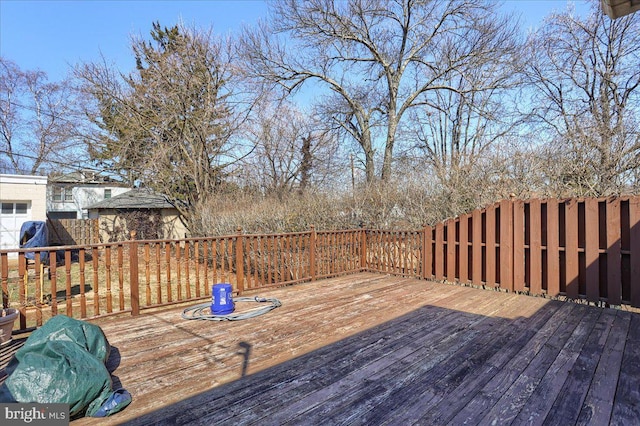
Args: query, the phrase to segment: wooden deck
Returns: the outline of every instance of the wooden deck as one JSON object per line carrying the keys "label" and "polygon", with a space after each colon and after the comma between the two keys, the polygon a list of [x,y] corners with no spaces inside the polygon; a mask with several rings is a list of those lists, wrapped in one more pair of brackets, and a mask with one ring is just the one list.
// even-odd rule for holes
{"label": "wooden deck", "polygon": [[108,364],[116,381],[133,394],[133,403],[123,411],[107,419],[79,419],[72,424],[197,424],[206,425],[275,424],[424,424],[560,424],[638,424],[640,420],[640,314],[426,281],[363,273],[284,288],[259,294],[280,299],[283,306],[257,318],[233,322],[187,321],[180,318],[181,309],[166,310],[141,316],[104,319],[98,322],[114,348]]}

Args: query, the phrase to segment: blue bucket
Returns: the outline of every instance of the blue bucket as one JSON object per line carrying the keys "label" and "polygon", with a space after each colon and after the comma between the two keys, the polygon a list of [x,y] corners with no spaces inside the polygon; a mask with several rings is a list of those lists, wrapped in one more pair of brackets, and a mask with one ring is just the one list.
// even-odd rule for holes
{"label": "blue bucket", "polygon": [[214,284],[212,287],[212,299],[211,310],[212,314],[217,315],[224,315],[232,313],[234,310],[234,303],[232,297],[232,285],[228,283],[223,283],[219,284]]}

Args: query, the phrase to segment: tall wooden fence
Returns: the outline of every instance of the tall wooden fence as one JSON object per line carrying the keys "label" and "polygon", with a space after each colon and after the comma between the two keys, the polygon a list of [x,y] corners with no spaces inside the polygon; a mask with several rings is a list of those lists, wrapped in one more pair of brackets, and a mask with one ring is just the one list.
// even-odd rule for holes
{"label": "tall wooden fence", "polygon": [[311,231],[293,233],[246,235],[239,230],[235,235],[175,240],[137,240],[133,238],[129,241],[0,251],[0,285],[3,305],[19,308],[21,329],[36,327],[59,312],[78,318],[92,318],[126,312],[136,315],[146,309],[210,298],[212,284],[229,281],[237,293],[299,283],[344,274],[367,271],[467,284],[554,297],[581,298],[597,304],[640,306],[640,197],[623,198],[506,200],[430,227],[412,231],[366,230]]}
{"label": "tall wooden fence", "polygon": [[86,245],[99,243],[100,239],[99,224],[99,219],[48,219],[47,223],[49,234],[49,239],[50,245]]}
{"label": "tall wooden fence", "polygon": [[506,200],[426,229],[424,278],[487,286],[539,295],[557,296],[562,295],[572,299],[583,298],[591,302],[613,305],[627,304],[640,307],[640,197],[618,197],[614,198]]}

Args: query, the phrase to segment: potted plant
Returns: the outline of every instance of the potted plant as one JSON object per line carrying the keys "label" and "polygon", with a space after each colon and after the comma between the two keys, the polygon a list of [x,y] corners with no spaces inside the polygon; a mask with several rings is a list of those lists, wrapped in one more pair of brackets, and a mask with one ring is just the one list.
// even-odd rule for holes
{"label": "potted plant", "polygon": [[0,311],[0,346],[4,345],[12,340],[12,332],[15,320],[18,318],[19,313],[16,309],[8,307],[8,295],[3,294],[3,307]]}

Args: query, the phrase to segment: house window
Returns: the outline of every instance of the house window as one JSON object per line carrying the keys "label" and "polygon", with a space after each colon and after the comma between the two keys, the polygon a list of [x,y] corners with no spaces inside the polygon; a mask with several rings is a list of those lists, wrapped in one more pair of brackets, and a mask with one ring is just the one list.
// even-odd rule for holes
{"label": "house window", "polygon": [[104,189],[104,199],[110,199],[112,195],[112,190],[110,189]]}
{"label": "house window", "polygon": [[58,202],[62,202],[63,200],[63,192],[64,192],[62,187],[53,187],[53,201]]}
{"label": "house window", "polygon": [[4,214],[13,214],[13,203],[2,203],[1,206],[1,213]]}
{"label": "house window", "polygon": [[28,203],[16,202],[18,203],[6,202],[2,202],[1,205],[0,213],[4,215],[26,215],[28,212]]}
{"label": "house window", "polygon": [[72,188],[68,187],[53,187],[53,202],[73,202],[73,195]]}

